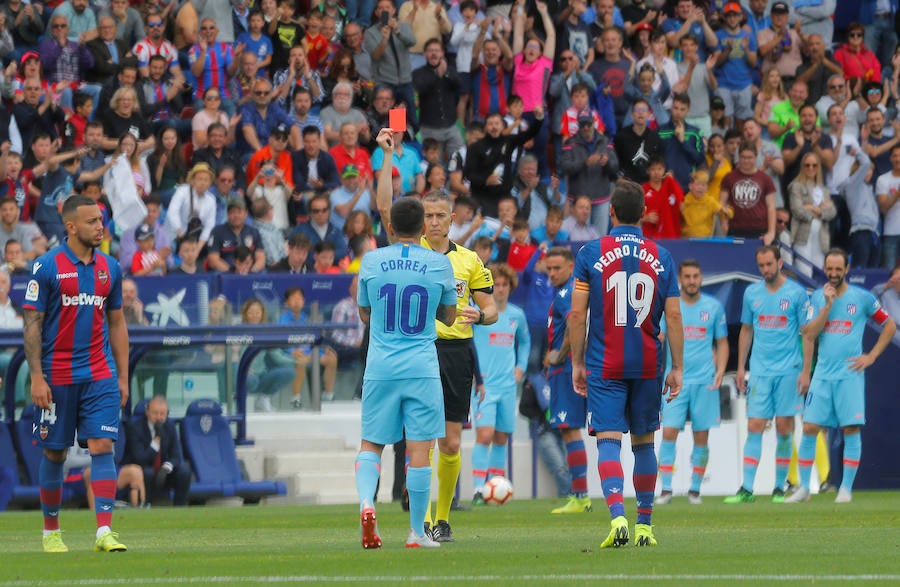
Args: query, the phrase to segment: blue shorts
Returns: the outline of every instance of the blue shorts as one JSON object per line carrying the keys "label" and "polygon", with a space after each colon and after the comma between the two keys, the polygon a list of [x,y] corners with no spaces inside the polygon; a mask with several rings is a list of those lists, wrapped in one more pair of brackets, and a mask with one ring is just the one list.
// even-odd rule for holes
{"label": "blue shorts", "polygon": [[50,386],[53,400],[49,410],[35,410],[33,425],[33,436],[39,447],[51,449],[68,449],[71,445],[77,429],[79,443],[91,439],[108,438],[117,441],[120,422],[120,408],[121,396],[117,378],[108,378],[99,381],[65,385]]}
{"label": "blue shorts", "polygon": [[835,427],[860,426],[865,424],[865,380],[862,376],[835,380],[822,380],[813,378],[806,400],[803,416],[803,420],[824,427]]}
{"label": "blue shorts", "polygon": [[445,426],[443,404],[443,395],[440,378],[417,378],[415,379],[383,380],[364,380],[363,385],[361,439],[380,445],[392,444],[401,440],[405,428],[407,440],[425,441],[443,437],[445,432]]}
{"label": "blue shorts", "polygon": [[550,387],[550,425],[557,429],[579,429],[585,427],[587,416],[587,398],[579,395],[575,392],[572,383],[572,376],[571,365],[551,367],[548,376],[548,383]]}
{"label": "blue shorts", "polygon": [[789,373],[779,376],[755,376],[751,375],[747,393],[747,414],[749,418],[770,419],[774,417],[792,417],[800,413],[804,399],[798,394],[797,385],[799,371],[790,371]]}
{"label": "blue shorts", "polygon": [[634,434],[642,434],[654,432],[660,427],[660,408],[661,382],[659,378],[641,379],[607,380],[598,375],[589,374],[587,378],[588,429],[591,434],[599,432],[630,432]]}
{"label": "blue shorts", "polygon": [[662,402],[662,424],[664,428],[676,428],[683,431],[688,414],[690,414],[692,431],[705,431],[718,426],[720,422],[720,402],[718,389],[708,389],[707,384],[684,384],[678,396],[670,402]]}
{"label": "blue shorts", "polygon": [[514,433],[516,413],[516,388],[512,387],[501,390],[486,390],[485,397],[479,404],[473,401],[474,423],[476,429],[482,427],[493,427],[497,432]]}

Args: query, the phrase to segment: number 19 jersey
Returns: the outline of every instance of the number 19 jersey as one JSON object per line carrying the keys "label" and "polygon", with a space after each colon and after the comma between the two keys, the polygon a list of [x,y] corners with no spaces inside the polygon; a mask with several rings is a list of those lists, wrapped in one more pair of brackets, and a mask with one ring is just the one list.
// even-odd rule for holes
{"label": "number 19 jersey", "polygon": [[437,355],[434,342],[437,336],[435,315],[439,305],[456,306],[457,296],[452,267],[447,257],[410,243],[400,243],[372,251],[363,256],[360,268],[357,301],[359,306],[371,308],[370,321],[370,342],[364,378],[374,380],[439,378]]}
{"label": "number 19 jersey", "polygon": [[660,375],[660,343],[657,337],[666,299],[679,296],[674,263],[668,251],[642,235],[639,228],[631,226],[619,226],[611,230],[609,235],[587,243],[579,252],[576,258],[574,271],[576,291],[589,291],[589,325],[585,361],[588,371],[598,371],[604,379],[652,379]]}

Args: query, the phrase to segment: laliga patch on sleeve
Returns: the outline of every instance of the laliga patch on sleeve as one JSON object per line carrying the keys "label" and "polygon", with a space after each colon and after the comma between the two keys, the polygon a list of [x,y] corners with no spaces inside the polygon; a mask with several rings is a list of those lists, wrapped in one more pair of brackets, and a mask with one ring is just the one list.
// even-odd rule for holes
{"label": "laliga patch on sleeve", "polygon": [[36,280],[33,279],[28,282],[24,299],[27,301],[37,301],[39,296],[39,286]]}

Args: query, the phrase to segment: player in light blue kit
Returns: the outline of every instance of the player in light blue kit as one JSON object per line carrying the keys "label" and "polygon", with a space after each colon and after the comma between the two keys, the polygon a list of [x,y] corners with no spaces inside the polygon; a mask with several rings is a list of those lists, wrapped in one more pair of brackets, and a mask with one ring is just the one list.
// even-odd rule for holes
{"label": "player in light blue kit", "polygon": [[[805,322],[809,301],[806,292],[800,285],[784,276],[781,270],[783,262],[778,246],[766,246],[757,249],[756,260],[763,280],[746,288],[743,299],[736,380],[738,391],[747,394],[748,434],[744,449],[743,466],[743,484],[736,494],[725,499],[727,504],[754,502],[753,487],[761,453],[762,434],[768,421],[775,418],[777,436],[775,485],[772,496],[772,502],[781,503],[785,497],[783,486],[786,482],[793,447],[792,440],[794,418],[802,406],[802,394],[806,393],[809,385],[808,373],[802,372],[804,350],[801,345],[800,328]],[[750,379],[748,388],[745,378],[745,366],[752,345],[753,352],[750,361]]]}
{"label": "player in light blue kit", "polygon": [[[410,507],[410,530],[406,543],[406,548],[439,547],[423,530],[432,473],[428,456],[435,439],[444,435],[443,396],[434,341],[437,337],[435,317],[448,326],[456,320],[457,293],[449,259],[418,245],[424,226],[424,208],[416,198],[402,198],[391,207],[389,229],[396,237],[396,244],[366,253],[360,267],[357,300],[361,318],[370,328],[369,352],[363,381],[361,447],[356,460],[356,482],[360,502],[363,549],[380,548],[382,543],[378,534],[374,504],[383,447],[401,440],[405,428],[409,464],[407,479]],[[379,186],[391,186],[391,158],[387,156],[380,172]],[[392,133],[386,128],[377,136],[378,143],[388,153],[393,151]]]}
{"label": "player in light blue kit", "polygon": [[[852,487],[860,461],[861,451],[861,426],[865,424],[865,383],[864,370],[874,363],[889,344],[896,330],[895,323],[870,292],[849,284],[845,279],[849,266],[847,253],[840,249],[832,249],[825,256],[824,269],[828,282],[813,293],[808,315],[810,320],[804,328],[805,344],[811,345],[818,339],[818,355],[815,370],[807,396],[803,419],[803,434],[798,453],[801,488],[784,501],[792,503],[809,501],[811,469],[814,461],[817,435],[821,427],[842,426],[844,435],[843,478],[835,503],[847,503],[852,501]],[[870,318],[882,327],[878,340],[869,352],[864,353],[862,346],[866,323]],[[804,362],[804,370],[808,375],[811,365],[811,360]]]}
{"label": "player in light blue kit", "polygon": [[490,325],[473,325],[473,336],[476,353],[483,380],[483,388],[475,399],[474,412],[474,422],[476,429],[476,442],[473,448],[472,457],[474,492],[473,505],[484,505],[482,494],[483,486],[487,478],[506,475],[507,451],[507,441],[515,426],[517,387],[524,377],[530,351],[530,336],[524,311],[517,306],[508,303],[509,296],[518,285],[518,278],[514,270],[507,264],[498,263],[490,266],[494,283],[493,295],[498,312],[498,320]]}
{"label": "player in light blue kit", "polygon": [[702,274],[699,262],[693,259],[686,259],[679,264],[680,304],[684,336],[684,370],[682,391],[677,398],[663,405],[663,439],[660,447],[659,468],[662,489],[655,504],[668,504],[671,500],[677,436],[684,426],[689,412],[694,443],[691,455],[692,475],[688,498],[690,505],[701,505],[700,488],[709,458],[708,438],[710,428],[718,426],[720,419],[719,388],[726,368],[729,352],[725,311],[718,300],[701,292]]}

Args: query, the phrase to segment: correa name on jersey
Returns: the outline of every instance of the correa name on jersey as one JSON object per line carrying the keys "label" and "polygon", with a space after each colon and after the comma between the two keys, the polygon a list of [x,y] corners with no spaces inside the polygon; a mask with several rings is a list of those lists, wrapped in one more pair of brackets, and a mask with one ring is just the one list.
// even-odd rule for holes
{"label": "correa name on jersey", "polygon": [[380,262],[380,267],[383,272],[400,271],[413,271],[425,275],[428,268],[427,264],[417,260],[407,259],[391,259]]}
{"label": "correa name on jersey", "polygon": [[[615,237],[615,241],[620,244],[615,248],[603,253],[593,266],[598,272],[602,273],[605,268],[611,265],[616,261],[628,257],[634,257],[647,263],[652,270],[659,276],[666,270],[660,261],[653,253],[642,246],[646,241],[640,237],[635,235],[622,235]],[[635,247],[628,243],[633,242]]]}

